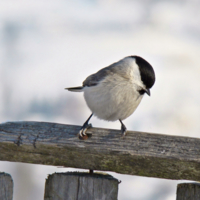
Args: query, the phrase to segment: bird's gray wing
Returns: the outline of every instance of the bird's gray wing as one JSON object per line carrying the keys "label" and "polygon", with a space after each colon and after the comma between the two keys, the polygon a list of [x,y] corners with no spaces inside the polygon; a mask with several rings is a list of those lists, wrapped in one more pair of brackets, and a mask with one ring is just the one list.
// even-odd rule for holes
{"label": "bird's gray wing", "polygon": [[64,88],[66,89],[73,92],[82,92],[84,87],[87,86],[89,87],[97,85],[100,81],[104,79],[107,75],[110,75],[115,72],[114,71],[113,67],[115,64],[115,63],[111,65],[100,70],[96,73],[91,75],[86,78],[82,85],[84,86],[73,87],[69,88]]}
{"label": "bird's gray wing", "polygon": [[101,81],[107,77],[107,76],[112,74],[115,73],[115,68],[113,67],[115,67],[117,63],[114,63],[110,65],[109,66],[104,68],[100,70],[96,73],[89,76],[85,79],[83,83],[83,87],[88,86],[88,87],[95,86]]}
{"label": "bird's gray wing", "polygon": [[70,91],[77,92],[82,92],[84,87],[86,86],[89,87],[98,85],[101,81],[107,77],[108,75],[112,77],[113,74],[117,73],[119,75],[123,76],[123,72],[122,74],[120,68],[122,68],[121,63],[119,62],[117,62],[110,65],[109,66],[102,69],[97,72],[96,73],[89,76],[84,80],[82,86],[68,88],[64,88]]}

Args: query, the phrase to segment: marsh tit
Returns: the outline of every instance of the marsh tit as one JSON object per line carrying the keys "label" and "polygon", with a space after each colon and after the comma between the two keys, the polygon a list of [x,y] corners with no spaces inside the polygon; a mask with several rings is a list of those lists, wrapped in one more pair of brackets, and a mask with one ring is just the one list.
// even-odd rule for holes
{"label": "marsh tit", "polygon": [[92,113],[80,129],[79,134],[79,139],[87,139],[88,137],[86,133],[87,129],[91,126],[88,123],[93,115],[101,119],[109,121],[114,121],[119,120],[121,124],[121,128],[122,136],[126,135],[127,128],[122,121],[131,115],[135,110],[141,101],[145,93],[150,96],[150,88],[154,85],[155,81],[155,75],[154,71],[152,67],[147,61],[142,58],[138,56],[128,56],[119,61],[99,70],[98,72],[87,77],[83,83],[82,86],[78,87],[64,88],[70,91],[77,92],[84,92],[84,97],[86,102]]}

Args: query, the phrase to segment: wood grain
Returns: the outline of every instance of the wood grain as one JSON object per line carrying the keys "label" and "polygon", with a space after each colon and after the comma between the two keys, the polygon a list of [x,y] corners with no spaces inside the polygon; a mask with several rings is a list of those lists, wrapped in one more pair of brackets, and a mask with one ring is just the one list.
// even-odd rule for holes
{"label": "wood grain", "polygon": [[93,136],[85,141],[77,139],[77,136],[80,126],[67,125],[61,124],[41,122],[11,122],[0,124],[0,161],[6,161],[21,162],[68,167],[107,171],[111,171],[123,174],[127,174],[161,178],[174,179],[200,180],[200,139],[194,138],[156,134],[140,132],[128,131],[126,138],[122,139],[120,130],[116,130],[95,128],[91,128],[86,132]]}
{"label": "wood grain", "polygon": [[49,175],[47,181],[46,179],[45,187],[45,191],[44,200],[64,200],[68,199],[73,200],[117,200],[118,192],[118,180],[109,175],[105,174],[101,174],[93,173],[95,174],[84,173],[72,172],[69,172],[65,173],[55,173],[51,175]]}

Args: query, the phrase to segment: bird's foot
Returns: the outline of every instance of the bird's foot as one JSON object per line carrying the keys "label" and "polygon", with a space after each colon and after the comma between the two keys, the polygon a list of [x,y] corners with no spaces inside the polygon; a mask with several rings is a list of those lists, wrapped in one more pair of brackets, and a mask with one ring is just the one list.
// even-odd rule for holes
{"label": "bird's foot", "polygon": [[125,126],[121,126],[122,139],[123,138],[126,136],[127,128]]}
{"label": "bird's foot", "polygon": [[84,124],[81,128],[78,134],[79,139],[84,140],[88,139],[88,137],[91,137],[91,134],[86,134],[87,129],[91,128],[92,126],[92,124]]}
{"label": "bird's foot", "polygon": [[126,135],[127,129],[125,125],[123,124],[121,120],[119,120],[121,124],[121,129],[122,137],[123,139]]}
{"label": "bird's foot", "polygon": [[93,115],[93,113],[92,113],[83,125],[80,130],[78,134],[79,139],[85,140],[89,138],[87,137],[91,137],[91,134],[86,134],[87,129],[88,129],[92,127],[92,124],[88,124],[89,121]]}

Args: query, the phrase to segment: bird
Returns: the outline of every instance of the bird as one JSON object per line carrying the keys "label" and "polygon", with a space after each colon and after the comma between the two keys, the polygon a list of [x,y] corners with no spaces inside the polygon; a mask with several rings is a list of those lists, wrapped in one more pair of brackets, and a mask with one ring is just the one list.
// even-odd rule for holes
{"label": "bird", "polygon": [[127,129],[122,121],[131,115],[136,109],[140,103],[145,93],[150,96],[150,90],[155,82],[155,73],[153,67],[146,60],[139,56],[135,55],[131,55],[124,58],[106,67],[101,69],[95,73],[90,75],[83,81],[82,86],[65,88],[69,91],[76,92],[83,92],[86,103],[92,113],[82,126],[78,134],[79,138],[84,140],[89,138],[86,133],[87,129],[91,127],[89,121],[93,115],[100,119],[108,121],[115,121],[119,120],[121,124],[121,129],[122,137],[126,136]]}

